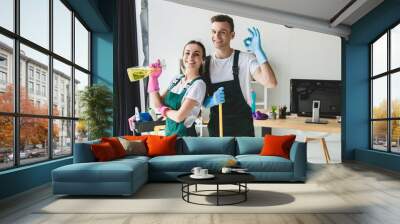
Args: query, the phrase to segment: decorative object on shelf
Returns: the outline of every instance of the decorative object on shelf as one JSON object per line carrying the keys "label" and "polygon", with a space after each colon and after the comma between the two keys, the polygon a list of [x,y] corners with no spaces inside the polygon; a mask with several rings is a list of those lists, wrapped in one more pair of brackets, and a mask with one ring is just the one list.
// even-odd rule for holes
{"label": "decorative object on shelf", "polygon": [[282,119],[286,119],[286,112],[287,108],[285,104],[284,106],[280,106],[279,109],[279,118]]}
{"label": "decorative object on shelf", "polygon": [[252,115],[253,119],[258,120],[264,120],[268,119],[268,115],[259,111],[258,111],[254,113],[252,113]]}
{"label": "decorative object on shelf", "polygon": [[97,139],[106,136],[110,136],[110,133],[108,131],[112,125],[112,93],[109,88],[104,85],[100,84],[95,84],[91,86],[85,87],[85,89],[79,93],[79,105],[82,110],[81,113],[81,119],[85,121],[88,129],[88,136],[89,140]]}
{"label": "decorative object on shelf", "polygon": [[276,119],[277,115],[276,111],[277,113],[277,106],[273,105],[274,106],[271,106],[270,118],[272,119]]}

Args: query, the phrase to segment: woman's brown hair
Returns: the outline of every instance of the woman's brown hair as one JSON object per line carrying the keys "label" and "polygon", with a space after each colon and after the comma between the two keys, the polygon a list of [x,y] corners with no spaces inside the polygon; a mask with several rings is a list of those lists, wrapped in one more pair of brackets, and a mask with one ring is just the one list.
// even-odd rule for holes
{"label": "woman's brown hair", "polygon": [[[184,54],[184,51],[187,45],[191,44],[195,44],[199,46],[202,50],[202,57],[204,61],[206,57],[206,51],[204,46],[200,41],[192,40],[191,40],[184,45],[182,55]],[[185,69],[182,59],[180,61],[180,71],[182,75]],[[203,66],[201,66],[199,70],[199,74],[202,75],[204,70]]]}

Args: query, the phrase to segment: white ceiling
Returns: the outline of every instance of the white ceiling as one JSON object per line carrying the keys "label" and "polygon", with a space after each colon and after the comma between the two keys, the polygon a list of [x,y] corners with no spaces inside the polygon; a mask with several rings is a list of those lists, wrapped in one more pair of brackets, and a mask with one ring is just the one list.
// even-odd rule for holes
{"label": "white ceiling", "polygon": [[384,1],[382,0],[166,0],[173,2],[194,7],[245,17],[273,23],[324,33],[335,35],[347,38],[350,34],[351,30],[351,26],[363,16]]}
{"label": "white ceiling", "polygon": [[280,11],[320,19],[329,20],[352,0],[252,0],[248,1],[240,0],[227,0],[228,2],[232,2],[250,5],[257,7],[273,9]]}

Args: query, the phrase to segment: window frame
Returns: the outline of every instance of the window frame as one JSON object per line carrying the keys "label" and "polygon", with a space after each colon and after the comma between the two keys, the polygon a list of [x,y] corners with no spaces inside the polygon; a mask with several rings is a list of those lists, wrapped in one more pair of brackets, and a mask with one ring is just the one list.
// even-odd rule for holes
{"label": "window frame", "polygon": [[[400,120],[400,117],[392,117],[392,102],[391,95],[392,87],[391,83],[392,75],[396,75],[396,73],[400,72],[400,67],[391,69],[391,30],[397,26],[400,26],[400,21],[397,21],[388,28],[374,39],[368,44],[369,48],[369,111],[369,149],[374,151],[378,151],[390,153],[395,154],[400,154],[400,152],[392,152],[392,121]],[[373,118],[373,81],[377,79],[382,77],[386,77],[387,95],[387,104],[386,106],[387,114],[386,118]],[[373,72],[373,44],[386,34],[387,36],[387,50],[386,54],[387,56],[387,60],[386,71],[382,73],[374,75]],[[386,133],[387,136],[386,141],[386,151],[374,148],[373,123],[373,122],[377,121],[386,121],[387,130]]]}
{"label": "window frame", "polygon": [[[72,107],[72,112],[69,116],[53,115],[53,59],[57,60],[71,67],[71,81],[72,105],[74,105],[75,99],[75,91],[74,87],[75,77],[75,69],[76,69],[88,75],[89,79],[88,85],[92,86],[92,71],[91,67],[92,63],[91,58],[92,42],[91,44],[92,31],[79,15],[72,8],[65,0],[59,0],[67,9],[71,11],[71,16],[70,21],[72,29],[70,34],[71,36],[71,58],[68,59],[54,52],[53,43],[54,42],[53,35],[54,30],[53,26],[54,22],[53,11],[53,0],[48,0],[49,6],[49,45],[48,49],[20,35],[20,0],[13,0],[14,19],[14,30],[12,31],[0,26],[0,34],[13,40],[13,48],[12,73],[14,81],[14,108],[13,112],[4,112],[0,111],[0,116],[6,117],[11,116],[13,120],[13,153],[14,157],[13,166],[0,168],[0,172],[40,163],[56,159],[56,160],[68,157],[73,156],[75,139],[75,130],[76,122],[80,118],[75,116],[75,108]],[[20,44],[22,44],[48,56],[49,60],[48,65],[47,81],[44,94],[48,96],[48,111],[46,115],[21,113],[20,110],[20,68],[21,61],[20,50]],[[41,160],[36,162],[21,164],[20,157],[20,118],[43,118],[47,119],[48,125],[47,147],[48,155]],[[55,148],[52,143],[53,141],[53,123],[58,120],[67,121],[71,121],[71,153],[67,155],[55,156],[53,154]],[[75,29],[74,22],[75,18],[81,23],[88,32],[88,70],[75,63]],[[28,71],[26,75],[26,81],[33,81],[34,89],[36,93],[35,84],[40,83],[42,87],[42,81],[41,77],[43,70],[39,71],[39,80],[35,79],[37,70],[34,67],[32,80]],[[27,63],[27,72],[31,67]],[[42,94],[37,95],[42,97]]]}
{"label": "window frame", "polygon": [[0,70],[0,85],[4,85],[8,83],[7,82],[8,77],[6,72],[2,70]]}

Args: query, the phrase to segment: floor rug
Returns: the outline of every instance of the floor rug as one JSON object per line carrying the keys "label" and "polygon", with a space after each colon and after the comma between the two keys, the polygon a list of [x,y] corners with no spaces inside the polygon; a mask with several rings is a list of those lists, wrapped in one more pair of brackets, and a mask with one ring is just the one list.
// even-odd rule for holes
{"label": "floor rug", "polygon": [[[41,207],[36,213],[45,213],[64,214],[68,213],[79,214],[89,214],[150,213],[360,213],[360,209],[357,205],[347,202],[340,197],[320,186],[316,184],[268,183],[256,183],[248,185],[249,189],[247,201],[236,205],[216,206],[209,206],[216,203],[215,193],[210,191],[208,196],[191,196],[190,200],[199,203],[204,203],[210,205],[198,205],[188,203],[182,200],[181,189],[181,184],[175,183],[150,183],[143,186],[135,195],[128,197],[103,197],[93,196],[89,197],[77,196],[59,196],[49,203]],[[235,196],[223,197],[221,203],[228,203],[242,199]],[[198,190],[203,191],[216,189],[215,185],[199,185]],[[232,190],[235,186],[229,185],[222,188],[226,190]],[[190,190],[194,190],[193,186]]]}

